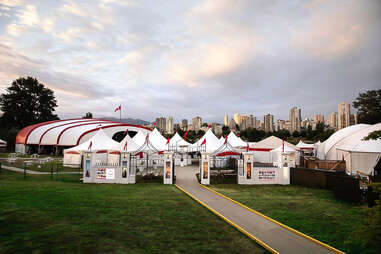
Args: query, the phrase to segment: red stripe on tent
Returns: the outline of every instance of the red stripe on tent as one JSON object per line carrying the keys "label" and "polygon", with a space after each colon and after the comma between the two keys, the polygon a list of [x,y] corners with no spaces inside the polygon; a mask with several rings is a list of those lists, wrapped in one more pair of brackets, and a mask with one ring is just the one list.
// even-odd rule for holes
{"label": "red stripe on tent", "polygon": [[100,150],[96,152],[97,154],[106,153],[107,153],[107,150]]}
{"label": "red stripe on tent", "polygon": [[68,151],[70,152],[66,152],[66,154],[81,154],[79,152],[73,151]]}
{"label": "red stripe on tent", "polygon": [[75,121],[59,125],[49,128],[41,135],[39,141],[39,143],[40,145],[43,138],[46,134],[48,132],[53,129],[68,125],[73,124],[89,122],[102,122],[111,123],[111,121],[106,120],[90,119],[78,119],[78,121]]}
{"label": "red stripe on tent", "polygon": [[223,152],[216,155],[217,156],[221,157],[224,156],[229,156],[240,155],[240,153],[229,151],[227,152]]}
{"label": "red stripe on tent", "polygon": [[114,152],[109,152],[109,154],[118,154],[119,156],[120,152],[118,151],[112,151]]}
{"label": "red stripe on tent", "polygon": [[164,154],[164,151],[159,151],[158,153],[159,155]]}
{"label": "red stripe on tent", "polygon": [[249,148],[250,151],[257,151],[268,152],[274,149],[270,148]]}
{"label": "red stripe on tent", "polygon": [[[143,126],[130,124],[118,123],[120,124],[111,125],[102,127],[102,129],[105,129],[113,127],[128,126],[139,128],[145,129],[151,131],[152,131],[151,129]],[[76,145],[79,145],[81,138],[87,134],[95,131],[99,130],[99,128],[95,128],[93,129],[92,129],[81,134],[78,139]]]}

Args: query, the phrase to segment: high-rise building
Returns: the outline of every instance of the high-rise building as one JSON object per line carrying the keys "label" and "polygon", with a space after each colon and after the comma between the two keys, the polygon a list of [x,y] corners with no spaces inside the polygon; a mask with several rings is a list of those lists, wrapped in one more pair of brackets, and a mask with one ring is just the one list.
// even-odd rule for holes
{"label": "high-rise building", "polygon": [[338,125],[337,127],[337,114],[336,112],[332,112],[329,116],[329,126],[333,129],[337,129]]}
{"label": "high-rise building", "polygon": [[224,126],[228,126],[229,122],[228,116],[229,115],[225,114],[224,119]]}
{"label": "high-rise building", "polygon": [[346,127],[350,126],[350,104],[345,102],[343,102],[338,104],[338,108],[337,125],[339,130]]}
{"label": "high-rise building", "polygon": [[256,123],[255,127],[256,129],[260,129],[261,127],[261,123],[259,119],[256,119]]}
{"label": "high-rise building", "polygon": [[315,114],[314,121],[316,124],[320,122],[323,123],[324,123],[324,115],[320,114],[317,114],[316,116]]}
{"label": "high-rise building", "polygon": [[285,121],[283,120],[277,120],[278,130],[277,128],[278,132],[280,130],[284,130],[285,128]]}
{"label": "high-rise building", "polygon": [[166,129],[166,118],[162,117],[158,117],[160,118],[156,118],[156,125],[157,129],[161,131],[165,131]]}
{"label": "high-rise building", "polygon": [[289,113],[290,129],[290,133],[292,134],[296,131],[298,131],[300,134],[301,128],[301,109],[299,109],[296,107],[291,108],[291,109]]}
{"label": "high-rise building", "polygon": [[198,116],[194,117],[192,120],[192,124],[195,131],[198,132],[201,128],[202,122],[202,118]]}
{"label": "high-rise building", "polygon": [[240,115],[237,113],[235,113],[234,116],[234,120],[237,125],[240,125]]}
{"label": "high-rise building", "polygon": [[247,119],[247,128],[252,128],[252,129],[256,128],[256,121],[257,123],[256,117],[255,117],[252,115],[250,115]]}
{"label": "high-rise building", "polygon": [[186,131],[188,127],[188,123],[187,119],[183,119],[181,122],[181,129],[184,131]]}
{"label": "high-rise building", "polygon": [[248,124],[247,122],[248,116],[246,115],[241,115],[240,118],[240,130],[244,130],[248,128]]}
{"label": "high-rise building", "polygon": [[354,125],[357,124],[357,114],[351,114],[350,119],[350,125]]}
{"label": "high-rise building", "polygon": [[166,126],[166,131],[168,134],[172,134],[174,131],[174,126],[173,117],[169,116],[168,119]]}
{"label": "high-rise building", "polygon": [[229,128],[233,130],[237,130],[236,125],[236,123],[234,119],[231,119],[229,123]]}
{"label": "high-rise building", "polygon": [[273,132],[274,130],[274,119],[273,115],[269,114],[265,115],[264,116],[264,131],[267,132]]}

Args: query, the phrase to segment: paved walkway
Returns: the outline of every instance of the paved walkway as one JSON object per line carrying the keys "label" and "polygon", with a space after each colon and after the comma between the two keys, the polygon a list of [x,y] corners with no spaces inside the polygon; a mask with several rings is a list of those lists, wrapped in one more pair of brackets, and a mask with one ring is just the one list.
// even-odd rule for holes
{"label": "paved walkway", "polygon": [[198,171],[198,167],[176,167],[176,184],[216,211],[260,240],[280,253],[301,254],[336,253],[312,241],[298,235],[236,204],[206,189],[199,185],[195,175]]}
{"label": "paved walkway", "polygon": [[[12,171],[22,173],[24,173],[24,169],[3,165],[0,166],[3,168]],[[45,172],[29,170],[26,170],[27,175],[28,174],[37,175],[49,175],[52,173],[50,172]],[[81,172],[75,171],[77,172],[73,171],[74,172],[58,172],[58,174],[79,174]],[[54,174],[57,174],[55,171],[54,170]],[[82,172],[81,173],[82,175]]]}

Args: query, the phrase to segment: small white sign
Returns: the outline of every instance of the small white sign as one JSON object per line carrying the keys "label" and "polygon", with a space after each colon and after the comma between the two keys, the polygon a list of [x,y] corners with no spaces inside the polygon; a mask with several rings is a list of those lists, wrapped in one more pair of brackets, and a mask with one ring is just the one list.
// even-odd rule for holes
{"label": "small white sign", "polygon": [[106,171],[106,179],[111,179],[109,180],[115,179],[115,169],[113,168],[107,168]]}

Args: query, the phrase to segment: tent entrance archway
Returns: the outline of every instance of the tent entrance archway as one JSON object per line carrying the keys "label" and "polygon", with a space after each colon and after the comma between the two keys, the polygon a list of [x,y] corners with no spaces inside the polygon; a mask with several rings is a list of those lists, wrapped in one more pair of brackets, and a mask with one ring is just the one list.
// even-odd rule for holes
{"label": "tent entrance archway", "polygon": [[164,160],[162,155],[161,154],[145,152],[146,151],[141,151],[140,153],[134,154],[130,156],[130,167],[135,171],[137,176],[143,176],[141,177],[152,176],[156,176],[154,177],[162,176],[163,174]]}

